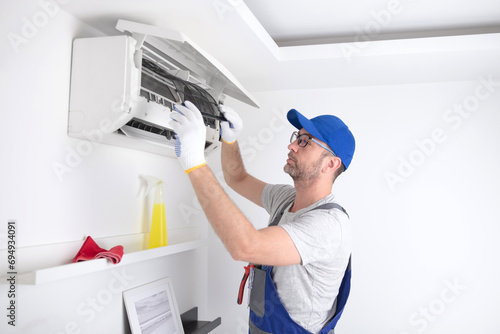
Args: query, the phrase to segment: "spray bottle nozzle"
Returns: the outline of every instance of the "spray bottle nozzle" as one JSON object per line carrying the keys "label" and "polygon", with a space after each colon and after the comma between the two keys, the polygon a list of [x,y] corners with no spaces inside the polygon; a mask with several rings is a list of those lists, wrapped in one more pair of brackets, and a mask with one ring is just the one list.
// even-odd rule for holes
{"label": "spray bottle nozzle", "polygon": [[145,198],[156,186],[155,199],[155,204],[162,204],[164,203],[163,196],[163,180],[160,179],[156,177],[148,175],[141,175],[142,178],[146,180],[147,184],[147,187],[143,195]]}
{"label": "spray bottle nozzle", "polygon": [[147,187],[145,191],[143,196],[146,197],[152,189],[152,188],[162,185],[163,181],[160,179],[153,176],[147,175],[141,175],[141,176],[147,183]]}

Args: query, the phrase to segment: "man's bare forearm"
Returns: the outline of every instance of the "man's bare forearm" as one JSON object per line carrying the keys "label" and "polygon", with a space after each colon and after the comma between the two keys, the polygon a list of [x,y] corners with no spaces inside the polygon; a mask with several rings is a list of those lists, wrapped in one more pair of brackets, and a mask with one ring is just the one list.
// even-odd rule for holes
{"label": "man's bare forearm", "polygon": [[230,144],[223,142],[221,152],[221,161],[225,182],[230,186],[235,181],[237,181],[244,177],[247,174],[244,166],[239,147],[238,142]]}
{"label": "man's bare forearm", "polygon": [[253,226],[227,195],[216,179],[209,167],[206,165],[188,173],[189,177],[199,201],[206,216],[211,225],[234,259],[239,260],[242,253],[252,245],[252,240],[257,232]]}
{"label": "man's bare forearm", "polygon": [[223,143],[221,155],[223,172],[226,183],[236,192],[254,203],[262,207],[263,205],[261,199],[263,190],[266,184],[262,181],[257,179],[246,172],[242,159],[240,151],[237,143],[229,144]]}

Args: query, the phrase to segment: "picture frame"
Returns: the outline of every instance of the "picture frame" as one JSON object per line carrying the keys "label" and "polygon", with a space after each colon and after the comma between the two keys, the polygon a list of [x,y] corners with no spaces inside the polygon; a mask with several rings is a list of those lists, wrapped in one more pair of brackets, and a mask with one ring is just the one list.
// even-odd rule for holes
{"label": "picture frame", "polygon": [[159,333],[166,334],[185,334],[178,309],[171,280],[167,277],[124,291],[123,292],[123,298],[132,334],[155,334]]}

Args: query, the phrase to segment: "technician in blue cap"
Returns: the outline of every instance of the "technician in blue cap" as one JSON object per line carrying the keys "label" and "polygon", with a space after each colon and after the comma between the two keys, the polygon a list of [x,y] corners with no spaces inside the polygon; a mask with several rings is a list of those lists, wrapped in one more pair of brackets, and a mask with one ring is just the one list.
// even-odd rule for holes
{"label": "technician in blue cap", "polygon": [[345,305],[350,287],[351,229],[347,213],[335,200],[332,188],[336,178],[350,166],[355,147],[354,137],[348,127],[335,115],[323,115],[308,119],[294,109],[288,111],[287,118],[296,129],[292,134],[288,147],[289,153],[283,170],[293,178],[294,186],[268,184],[246,173],[236,139],[242,128],[242,121],[234,111],[226,107],[221,110],[229,122],[221,122],[222,149],[221,156],[225,180],[232,189],[269,212],[270,218],[268,227],[257,230],[227,196],[206,163],[204,158],[205,126],[200,111],[191,103],[187,101],[172,114],[172,125],[177,135],[177,155],[183,168],[188,175],[207,218],[231,255],[235,260],[248,262],[238,298],[241,303],[246,278],[250,275],[251,286],[249,331],[253,334],[272,333],[332,333]]}

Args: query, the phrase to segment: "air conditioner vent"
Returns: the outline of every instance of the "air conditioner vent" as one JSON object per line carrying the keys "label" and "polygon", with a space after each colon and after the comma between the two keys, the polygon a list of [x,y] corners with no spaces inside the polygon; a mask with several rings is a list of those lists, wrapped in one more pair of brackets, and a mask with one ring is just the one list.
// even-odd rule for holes
{"label": "air conditioner vent", "polygon": [[135,128],[144,131],[163,136],[168,140],[172,139],[173,137],[175,140],[175,134],[173,131],[156,126],[135,118],[134,118],[126,124],[127,126]]}
{"label": "air conditioner vent", "polygon": [[[118,131],[119,134],[129,136],[135,137],[139,137],[162,144],[166,144],[170,142],[175,144],[175,133],[171,130],[152,125],[148,123],[138,119],[134,118]],[[213,143],[206,141],[205,144],[205,150],[214,144]]]}

